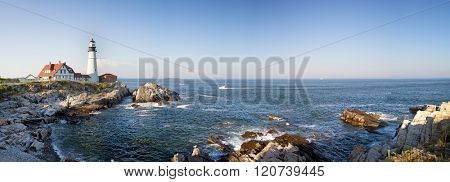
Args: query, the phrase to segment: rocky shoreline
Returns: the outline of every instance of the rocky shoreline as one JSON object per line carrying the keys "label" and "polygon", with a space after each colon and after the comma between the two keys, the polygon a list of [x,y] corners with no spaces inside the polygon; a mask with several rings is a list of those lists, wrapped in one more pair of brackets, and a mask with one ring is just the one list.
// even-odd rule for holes
{"label": "rocky shoreline", "polygon": [[[217,146],[217,147],[223,154],[217,159],[215,159],[204,152],[198,147],[194,145],[192,153],[186,157],[180,153],[175,153],[171,160],[173,162],[324,162],[329,161],[318,152],[314,143],[309,141],[302,136],[286,134],[280,135],[279,136],[276,130],[269,128],[267,132],[263,134],[263,133],[246,132],[240,136],[249,140],[241,145],[237,151],[233,150],[234,147],[225,143],[223,136],[208,136],[208,142]],[[257,138],[259,137],[268,135],[275,137],[273,140],[263,140]]]}
{"label": "rocky shoreline", "polygon": [[[133,102],[132,107],[139,107],[139,103],[152,102],[163,104],[181,100],[179,94],[153,83],[146,84],[131,93],[127,87],[119,83],[107,84],[95,84],[82,82],[64,81],[54,81],[13,84],[0,84],[0,161],[17,161],[24,162],[47,161],[75,161],[67,158],[62,159],[54,152],[51,139],[53,123],[68,124],[75,124],[85,121],[91,117],[94,112],[112,107],[120,102],[126,97],[132,96]],[[449,147],[448,127],[450,119],[450,102],[444,102],[440,106],[428,105],[411,107],[410,112],[416,116],[412,121],[406,120],[402,122],[398,128],[394,138],[389,141],[375,144],[370,146],[360,145],[355,146],[348,158],[349,162],[409,161],[448,161]],[[175,153],[171,161],[176,162],[322,162],[331,161],[319,152],[315,143],[301,136],[288,134],[278,131],[273,128],[268,128],[263,132],[257,132],[247,131],[239,135],[245,142],[238,146],[233,146],[227,143],[224,136],[212,135],[204,139],[219,152],[220,156],[210,156],[202,146],[193,146],[193,153]],[[359,110],[345,108],[340,118],[344,123],[358,127],[364,127],[369,133],[377,133],[378,129],[387,125],[379,115]],[[273,122],[284,121],[283,117],[267,114],[268,120]]]}
{"label": "rocky shoreline", "polygon": [[54,151],[51,145],[51,137],[52,131],[50,126],[54,123],[64,123],[74,124],[85,120],[89,118],[92,112],[112,107],[120,102],[124,97],[132,95],[127,87],[119,83],[107,84],[95,84],[82,82],[64,81],[52,81],[50,82],[38,82],[11,84],[2,84],[0,88],[0,161],[19,161],[23,162],[34,161],[73,161],[70,159],[60,159]]}
{"label": "rocky shoreline", "polygon": [[440,106],[428,105],[418,107],[414,107],[409,111],[415,115],[412,121],[404,120],[397,130],[395,136],[392,140],[382,143],[376,144],[370,147],[359,145],[354,148],[348,159],[351,162],[426,162],[449,161],[450,147],[448,128],[449,130],[450,114],[450,102],[443,102]]}

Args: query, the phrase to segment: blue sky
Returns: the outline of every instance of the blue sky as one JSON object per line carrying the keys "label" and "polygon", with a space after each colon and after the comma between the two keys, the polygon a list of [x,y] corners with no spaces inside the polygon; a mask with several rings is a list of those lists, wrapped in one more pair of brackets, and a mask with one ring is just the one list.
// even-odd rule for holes
{"label": "blue sky", "polygon": [[[24,8],[122,43],[158,56],[174,59],[178,57],[190,57],[195,59],[206,56],[220,57],[229,56],[247,57],[254,56],[264,59],[270,56],[289,57],[356,33],[360,32],[428,7],[444,2],[446,0],[366,0],[362,1],[346,0],[178,0],[117,0],[113,1],[99,0],[1,0]],[[450,78],[450,3],[373,31],[308,54],[312,58],[305,73],[306,78]],[[77,72],[84,72],[87,64],[87,46],[90,35],[12,7],[0,3],[0,77],[21,77],[31,73],[36,75],[44,64],[61,60],[67,61]],[[143,54],[94,36],[97,42],[100,72],[112,72],[123,78],[137,77],[137,61]],[[181,72],[185,78],[195,77],[195,74]],[[224,74],[218,74],[214,78],[222,78]],[[218,72],[226,73],[222,66]],[[280,74],[274,78],[284,78]]]}

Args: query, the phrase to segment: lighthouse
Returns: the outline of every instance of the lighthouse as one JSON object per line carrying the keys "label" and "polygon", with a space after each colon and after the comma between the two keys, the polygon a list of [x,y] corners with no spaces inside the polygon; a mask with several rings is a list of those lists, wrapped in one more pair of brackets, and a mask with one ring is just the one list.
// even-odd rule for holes
{"label": "lighthouse", "polygon": [[89,81],[92,82],[97,83],[99,82],[97,66],[96,52],[97,52],[95,44],[95,42],[92,38],[90,42],[89,41],[88,59],[87,71],[86,74],[90,76]]}

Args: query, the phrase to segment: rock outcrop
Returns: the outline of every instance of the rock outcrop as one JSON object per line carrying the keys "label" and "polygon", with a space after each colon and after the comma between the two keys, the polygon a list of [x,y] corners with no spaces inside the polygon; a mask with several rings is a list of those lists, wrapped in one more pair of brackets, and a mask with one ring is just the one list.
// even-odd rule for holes
{"label": "rock outcrop", "polygon": [[162,87],[159,85],[155,83],[148,83],[143,86],[139,87],[136,91],[133,92],[133,101],[138,103],[155,102],[162,103],[172,101],[180,101],[181,99],[178,93]]}
{"label": "rock outcrop", "polygon": [[[48,124],[60,121],[60,123],[71,123],[80,121],[80,116],[88,117],[92,111],[98,110],[110,107],[120,102],[122,98],[130,94],[127,88],[119,83],[109,84],[97,84],[68,81],[53,81],[49,82],[36,82],[10,85],[0,88],[7,92],[2,92],[2,100],[0,100],[0,148],[9,151],[19,151],[24,153],[17,156],[16,160],[20,161],[30,155],[40,160],[59,161],[56,157],[49,159],[44,156],[48,156],[45,151],[52,151],[50,143],[52,131]],[[3,160],[14,161],[14,156]]]}
{"label": "rock outcrop", "polygon": [[[238,151],[231,150],[231,146],[227,146],[221,141],[221,137],[208,137],[208,141],[211,143],[218,144],[222,150],[222,151],[227,153],[226,158],[219,161],[236,162],[312,162],[329,161],[318,153],[313,143],[311,143],[303,137],[295,135],[284,134],[284,135],[276,137],[273,141],[250,140],[243,143]],[[174,162],[203,162],[214,161],[205,153],[201,152],[199,148],[195,147],[194,148],[192,155],[187,158],[180,154],[175,154],[171,161]],[[250,131],[246,133],[250,136]]]}
{"label": "rock outcrop", "polygon": [[378,127],[381,125],[382,121],[380,120],[380,116],[376,114],[369,113],[355,109],[354,110],[350,110],[347,108],[345,108],[343,113],[341,116],[341,120],[349,124],[358,126],[371,127]]}
{"label": "rock outcrop", "polygon": [[385,143],[375,145],[370,148],[363,146],[356,146],[349,157],[349,161],[356,162],[360,162],[364,161],[368,162],[381,161],[403,161],[405,155],[409,155],[408,159],[411,161],[437,161],[436,156],[442,156],[441,160],[448,160],[449,152],[449,140],[448,133],[450,117],[450,102],[443,102],[440,107],[432,105],[429,105],[425,108],[418,110],[413,120],[412,121],[406,120],[399,127],[395,136],[392,140]]}

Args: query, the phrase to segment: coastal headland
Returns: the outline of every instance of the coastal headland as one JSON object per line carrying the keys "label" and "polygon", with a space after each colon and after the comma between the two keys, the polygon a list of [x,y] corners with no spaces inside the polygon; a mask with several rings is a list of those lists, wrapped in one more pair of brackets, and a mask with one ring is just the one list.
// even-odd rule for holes
{"label": "coastal headland", "polygon": [[[119,82],[113,83],[94,83],[71,81],[47,81],[49,82],[9,83],[3,82],[0,86],[0,161],[76,161],[69,158],[60,158],[55,152],[51,142],[52,130],[51,125],[55,123],[71,125],[86,121],[97,111],[111,108],[120,103],[127,97],[131,97],[134,102],[131,106],[135,108],[140,107],[138,103],[155,102],[162,105],[171,102],[181,101],[179,94],[162,87],[154,83],[145,84],[132,92],[124,85]],[[444,102],[440,106],[428,105],[412,107],[410,110],[414,116],[413,121],[405,120],[399,125],[394,138],[388,141],[369,145],[356,145],[348,158],[349,162],[404,161],[448,161],[448,125],[450,118],[450,102]],[[239,135],[246,141],[238,146],[234,146],[224,140],[224,136],[216,135],[205,137],[205,141],[217,147],[221,155],[217,156],[211,156],[199,146],[193,146],[192,153],[179,152],[174,154],[173,159],[166,159],[176,162],[315,162],[330,161],[317,148],[316,143],[302,136],[287,133],[268,127],[266,131],[260,132],[247,131]],[[379,115],[361,110],[342,108],[343,112],[339,117],[343,122],[339,124],[357,128],[363,128],[372,133],[377,133],[379,128],[384,127],[387,123],[382,121]],[[275,122],[284,120],[282,115],[277,116],[267,113],[268,119]]]}

